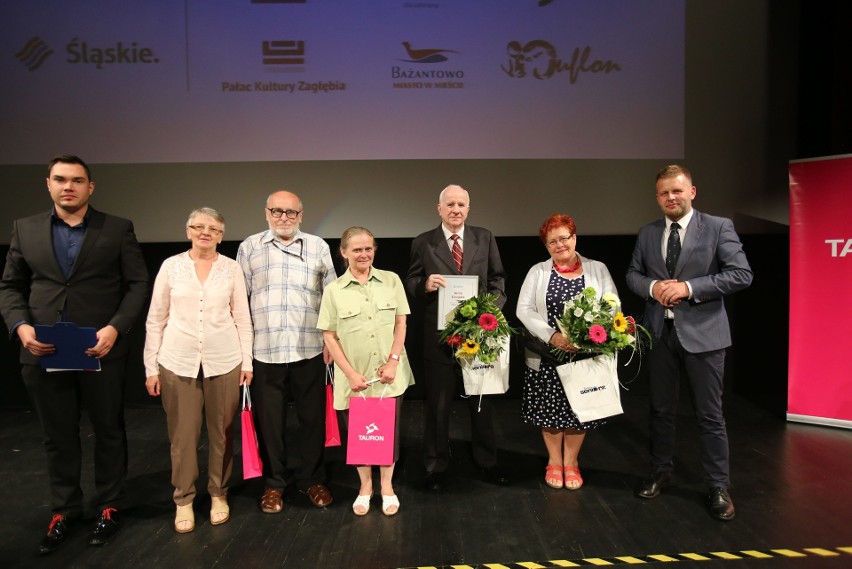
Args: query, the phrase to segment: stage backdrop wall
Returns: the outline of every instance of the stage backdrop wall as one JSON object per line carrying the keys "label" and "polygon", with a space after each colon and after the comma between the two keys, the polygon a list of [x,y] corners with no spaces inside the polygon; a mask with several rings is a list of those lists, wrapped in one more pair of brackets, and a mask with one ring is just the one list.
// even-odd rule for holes
{"label": "stage backdrop wall", "polygon": [[852,188],[852,155],[795,161],[790,164],[790,313],[789,338],[788,420],[852,428],[852,385],[849,380],[849,323],[852,319],[852,298],[848,293],[852,275],[852,204],[848,197]]}

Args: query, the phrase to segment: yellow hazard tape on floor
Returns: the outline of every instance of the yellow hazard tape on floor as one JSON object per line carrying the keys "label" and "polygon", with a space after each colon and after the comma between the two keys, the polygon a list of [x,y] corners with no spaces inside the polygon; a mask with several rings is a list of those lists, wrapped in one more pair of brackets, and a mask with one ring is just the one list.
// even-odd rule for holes
{"label": "yellow hazard tape on floor", "polygon": [[[419,566],[415,568],[401,568],[405,569],[543,569],[573,567],[609,567],[621,565],[633,565],[666,563],[682,561],[698,561],[755,559],[802,558],[852,556],[852,545],[833,548],[816,547],[797,549],[782,548],[766,550],[717,551],[704,553],[686,552],[674,554],[656,554],[625,556],[584,558],[541,561],[530,561],[507,563],[494,563],[432,566]],[[735,569],[735,563],[730,569]]]}

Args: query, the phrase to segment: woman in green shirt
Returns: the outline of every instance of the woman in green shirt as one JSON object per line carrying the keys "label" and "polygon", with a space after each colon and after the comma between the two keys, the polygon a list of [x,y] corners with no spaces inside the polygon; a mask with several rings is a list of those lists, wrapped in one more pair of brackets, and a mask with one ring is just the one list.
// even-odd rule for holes
{"label": "woman in green shirt", "polygon": [[[335,409],[344,410],[349,408],[349,397],[369,389],[377,395],[396,398],[396,428],[394,462],[398,459],[400,413],[403,393],[414,381],[404,346],[406,330],[406,316],[410,311],[401,280],[395,273],[374,268],[373,263],[376,247],[372,233],[364,227],[352,227],[343,232],[339,251],[349,267],[344,274],[325,288],[321,305],[317,327],[323,331],[325,343],[334,360],[336,377],[345,376],[347,381],[336,381],[334,389]],[[359,494],[353,505],[353,512],[361,517],[368,513],[373,492],[372,465],[356,466],[361,482]],[[392,484],[394,464],[380,467],[380,476],[383,514],[390,516],[398,512],[400,505]],[[372,378],[379,381],[368,383]]]}

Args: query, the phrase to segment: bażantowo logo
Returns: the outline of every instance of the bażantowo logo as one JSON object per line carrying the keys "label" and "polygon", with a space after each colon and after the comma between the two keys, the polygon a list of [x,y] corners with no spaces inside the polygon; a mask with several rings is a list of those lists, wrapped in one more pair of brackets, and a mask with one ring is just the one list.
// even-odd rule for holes
{"label": "ba\u017cantowo logo", "polygon": [[409,42],[405,41],[402,44],[406,51],[408,58],[399,60],[411,63],[442,63],[450,59],[444,54],[458,54],[459,52],[453,50],[430,48],[414,49]]}
{"label": "ba\u017cantowo logo", "polygon": [[14,57],[20,61],[31,71],[38,69],[54,52],[40,37],[34,35]]}

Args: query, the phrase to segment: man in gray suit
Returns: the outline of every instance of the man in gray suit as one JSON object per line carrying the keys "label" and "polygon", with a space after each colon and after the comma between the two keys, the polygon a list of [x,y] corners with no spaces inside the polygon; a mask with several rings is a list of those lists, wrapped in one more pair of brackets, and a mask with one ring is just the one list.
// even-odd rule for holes
{"label": "man in gray suit", "polygon": [[690,172],[683,166],[669,165],[657,174],[656,197],[665,217],[640,229],[626,278],[628,286],[634,293],[646,299],[644,322],[653,334],[654,344],[649,356],[651,403],[650,425],[651,437],[651,475],[637,487],[637,497],[654,499],[671,480],[675,447],[675,423],[680,382],[683,375],[690,384],[698,424],[704,478],[710,490],[707,499],[710,513],[720,520],[731,520],[736,513],[729,493],[730,481],[729,449],[722,405],[725,351],[732,341],[723,296],[748,288],[752,280],[752,273],[731,220],[704,214],[691,207],[697,192]]}
{"label": "man in gray suit", "polygon": [[[127,441],[123,414],[124,374],[128,345],[125,337],[145,304],[148,284],[147,270],[131,221],[97,211],[88,204],[95,185],[87,165],[77,156],[65,155],[54,158],[48,166],[47,188],[54,203],[50,210],[15,221],[0,288],[0,309],[12,337],[21,341],[22,376],[42,425],[50,479],[52,519],[38,552],[48,554],[64,544],[75,522],[83,516],[81,477],[80,407],[86,407],[95,435],[95,502],[100,515],[89,540],[89,545],[103,545],[120,529],[117,512],[121,506],[127,467]],[[55,352],[55,346],[37,339],[35,325],[52,324],[60,320],[96,329],[96,343],[84,352],[100,360],[101,371],[46,371],[41,365],[41,357]]]}
{"label": "man in gray suit", "polygon": [[[454,394],[462,382],[460,369],[453,357],[451,349],[439,343],[437,326],[438,290],[446,284],[443,275],[478,275],[480,292],[496,293],[500,307],[505,303],[505,274],[494,235],[487,229],[465,225],[471,204],[468,192],[458,185],[449,185],[440,194],[437,209],[442,221],[441,225],[416,237],[412,243],[409,268],[405,285],[413,304],[423,306],[423,350],[425,374],[426,406],[424,417],[424,464],[426,471],[426,487],[439,491],[446,481],[444,475],[449,463],[449,427],[450,407]],[[497,450],[492,407],[485,397],[478,411],[479,397],[468,398],[471,419],[473,459],[488,480],[500,484],[505,484],[509,481],[497,465]],[[457,260],[462,264],[459,270]]]}

